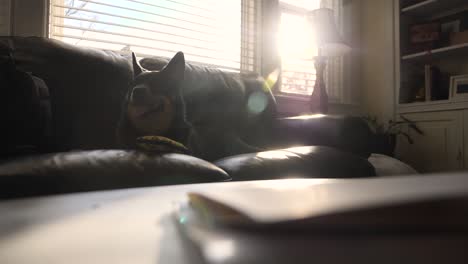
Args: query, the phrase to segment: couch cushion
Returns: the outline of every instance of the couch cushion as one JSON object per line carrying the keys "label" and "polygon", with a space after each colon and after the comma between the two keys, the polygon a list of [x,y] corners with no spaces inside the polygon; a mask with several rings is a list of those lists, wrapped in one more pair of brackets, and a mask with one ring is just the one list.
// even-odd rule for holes
{"label": "couch cushion", "polygon": [[333,147],[359,155],[365,158],[369,157],[371,148],[370,146],[372,133],[367,123],[362,118],[358,117],[335,115],[312,115],[310,116],[301,116],[282,118],[279,119],[274,130],[274,141],[270,143],[277,148],[282,148],[292,146],[310,146],[321,145]]}
{"label": "couch cushion", "polygon": [[0,198],[9,198],[27,196],[111,189],[137,187],[197,183],[226,181],[230,179],[226,172],[212,164],[194,157],[179,154],[150,155],[136,151],[109,150],[99,150],[95,151],[79,151],[44,155],[18,159],[0,164]]}
{"label": "couch cushion", "polygon": [[343,152],[333,148],[322,146],[306,146],[304,147],[299,147],[247,154],[227,158],[214,162],[214,164],[225,170],[231,176],[233,181],[248,180],[278,179],[291,178],[351,178],[375,176],[375,171],[371,164],[365,159],[347,152]]}

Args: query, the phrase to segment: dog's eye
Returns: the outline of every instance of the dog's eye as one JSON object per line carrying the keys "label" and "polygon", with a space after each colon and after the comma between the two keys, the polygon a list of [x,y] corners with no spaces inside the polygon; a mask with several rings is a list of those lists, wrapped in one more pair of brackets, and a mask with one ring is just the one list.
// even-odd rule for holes
{"label": "dog's eye", "polygon": [[134,87],[132,92],[131,97],[132,102],[137,103],[143,103],[148,100],[147,99],[149,94],[147,88],[143,86],[138,86]]}

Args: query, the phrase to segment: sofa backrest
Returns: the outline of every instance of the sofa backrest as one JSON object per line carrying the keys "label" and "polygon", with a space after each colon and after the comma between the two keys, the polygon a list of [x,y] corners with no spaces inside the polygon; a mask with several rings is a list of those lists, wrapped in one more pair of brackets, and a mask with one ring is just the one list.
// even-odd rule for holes
{"label": "sofa backrest", "polygon": [[53,130],[54,143],[50,150],[61,151],[73,149],[90,149],[109,148],[113,147],[115,140],[115,128],[119,118],[121,101],[132,78],[132,68],[128,59],[116,53],[92,49],[81,48],[55,40],[33,37],[5,37],[0,39],[2,43],[12,48],[16,66],[25,71],[30,72],[44,80],[49,88],[52,106]]}
{"label": "sofa backrest", "polygon": [[[34,37],[0,37],[0,43],[12,48],[16,65],[23,70],[30,72],[44,80],[49,88],[52,105],[54,151],[66,151],[72,149],[103,149],[115,147],[115,130],[120,117],[122,102],[133,78],[131,59],[114,52],[88,48],[83,48],[50,39]],[[233,73],[225,73],[215,69],[187,64],[187,81],[183,89],[187,107],[187,118],[196,125],[204,124],[215,125],[235,132],[249,140],[255,141],[258,135],[261,135],[273,118],[275,107],[274,99],[270,91],[262,89],[262,82],[256,78]],[[161,58],[152,58],[142,62],[142,66],[150,70],[156,70],[156,63],[163,67],[168,60]],[[265,105],[260,107],[261,112],[255,108],[262,104],[262,99]]]}
{"label": "sofa backrest", "polygon": [[[185,75],[185,79],[182,86],[182,91],[186,106],[186,118],[195,128],[200,127],[216,127],[222,130],[233,132],[248,143],[255,145],[261,144],[261,139],[264,138],[267,131],[271,132],[271,128],[276,112],[276,103],[272,92],[264,87],[264,80],[257,75],[253,74],[243,74],[231,72],[224,72],[218,69],[203,66],[189,63],[186,63]],[[161,70],[167,63],[169,59],[157,57],[145,58],[140,61],[142,67],[148,70]]]}

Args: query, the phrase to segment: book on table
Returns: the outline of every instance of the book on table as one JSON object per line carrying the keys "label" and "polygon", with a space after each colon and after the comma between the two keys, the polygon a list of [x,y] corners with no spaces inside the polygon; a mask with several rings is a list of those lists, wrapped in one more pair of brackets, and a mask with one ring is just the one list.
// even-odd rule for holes
{"label": "book on table", "polygon": [[[282,182],[272,182],[230,192],[219,193],[213,192],[188,194],[188,202],[182,206],[176,215],[182,234],[197,247],[208,263],[281,263],[293,260],[287,263],[303,263],[302,259],[309,260],[325,260],[329,263],[339,263],[350,258],[361,263],[386,260],[401,263],[417,263],[427,261],[438,263],[449,258],[454,260],[450,263],[467,260],[464,248],[468,243],[468,181],[463,177],[458,176],[442,185],[437,177],[425,177],[396,178],[380,181],[367,180],[339,183],[329,180],[319,180],[315,183],[293,180]],[[229,249],[222,255],[223,243]]]}

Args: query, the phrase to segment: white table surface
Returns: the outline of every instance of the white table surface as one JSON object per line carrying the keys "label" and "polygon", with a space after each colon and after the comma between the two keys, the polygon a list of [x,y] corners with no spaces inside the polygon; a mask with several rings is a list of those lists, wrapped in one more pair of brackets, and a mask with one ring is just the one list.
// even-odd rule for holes
{"label": "white table surface", "polygon": [[251,187],[282,191],[298,189],[307,190],[315,199],[309,203],[323,209],[334,204],[342,204],[351,199],[357,201],[371,200],[379,197],[385,199],[398,199],[402,194],[439,195],[468,193],[468,175],[459,174],[455,175],[421,176],[347,180],[323,180],[317,179],[219,183],[143,188],[64,195],[4,201],[0,203],[0,263],[16,264],[23,263],[46,263],[50,264],[61,263],[136,263],[146,264],[167,263],[194,263],[193,256],[184,247],[172,216],[175,208],[175,204],[185,199],[187,192],[197,192],[212,193],[219,196],[234,197],[239,191]]}

